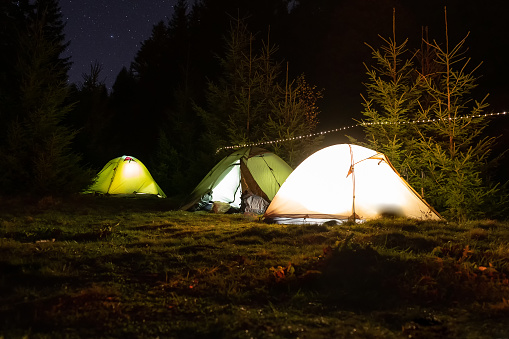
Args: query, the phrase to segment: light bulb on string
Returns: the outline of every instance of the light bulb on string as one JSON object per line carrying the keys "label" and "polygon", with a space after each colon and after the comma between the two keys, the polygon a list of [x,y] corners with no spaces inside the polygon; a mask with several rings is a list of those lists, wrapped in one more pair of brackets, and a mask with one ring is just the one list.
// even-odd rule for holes
{"label": "light bulb on string", "polygon": [[[391,122],[387,121],[367,123],[365,122],[359,123],[355,125],[347,126],[320,132],[313,133],[296,137],[292,137],[284,139],[278,139],[269,141],[240,145],[234,145],[222,147],[216,149],[216,153],[222,150],[264,145],[294,140],[303,138],[307,138],[319,135],[322,135],[349,129],[356,127],[363,126],[384,125],[395,125],[406,124],[427,123],[436,122],[436,119],[429,119],[425,120],[420,120],[397,122]],[[466,119],[470,118],[494,116],[507,115],[506,111],[502,112],[481,114],[469,116],[453,117],[449,117],[448,120]]]}

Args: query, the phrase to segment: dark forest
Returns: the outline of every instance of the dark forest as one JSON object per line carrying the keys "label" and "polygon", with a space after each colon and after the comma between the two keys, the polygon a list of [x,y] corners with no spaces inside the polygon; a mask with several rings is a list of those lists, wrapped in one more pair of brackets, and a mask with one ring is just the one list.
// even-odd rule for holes
{"label": "dark forest", "polygon": [[[421,5],[392,0],[359,2],[323,0],[232,1],[226,0],[178,1],[172,13],[164,13],[169,19],[154,26],[150,38],[144,41],[130,67],[122,69],[110,91],[103,82],[101,63],[92,64],[80,83],[69,85],[67,73],[73,60],[61,57],[68,43],[63,31],[65,25],[57,0],[3,1],[0,8],[1,75],[0,80],[0,155],[4,162],[0,186],[0,196],[77,194],[89,185],[94,176],[108,160],[125,154],[141,158],[168,196],[185,196],[227,151],[215,152],[222,147],[294,137],[383,118],[371,116],[363,98],[376,101],[368,72],[381,61],[372,54],[394,36],[397,43],[405,45],[405,50],[393,55],[402,61],[411,60],[416,70],[428,60],[424,54],[423,40],[442,46],[445,40],[444,3],[434,1]],[[466,77],[474,82],[461,93],[459,106],[465,116],[472,113],[485,114],[505,111],[504,95],[507,91],[507,69],[497,57],[504,48],[494,38],[507,45],[508,39],[497,1],[481,6],[473,2],[449,1],[447,5],[448,39],[454,47],[466,37],[461,58],[472,58]],[[471,146],[490,139],[474,157],[473,166],[461,169],[479,182],[464,187],[464,191],[487,192],[482,201],[469,200],[461,211],[436,197],[429,197],[435,206],[455,217],[478,204],[469,217],[505,218],[506,175],[504,170],[507,133],[506,117],[495,120],[484,119],[479,125],[474,121],[470,126],[481,132],[474,140],[464,141]],[[327,145],[346,142],[370,143],[369,137],[378,133],[358,127],[348,131],[264,146],[276,152],[294,168],[309,155]],[[394,154],[396,169],[405,174],[404,166],[413,166],[423,173],[422,164],[399,162]],[[408,139],[416,137],[402,129],[397,136]],[[288,97],[296,98],[297,106],[289,106]],[[406,120],[418,119],[418,115],[407,115]],[[442,185],[458,185],[450,179]],[[443,174],[453,162],[441,169]]]}

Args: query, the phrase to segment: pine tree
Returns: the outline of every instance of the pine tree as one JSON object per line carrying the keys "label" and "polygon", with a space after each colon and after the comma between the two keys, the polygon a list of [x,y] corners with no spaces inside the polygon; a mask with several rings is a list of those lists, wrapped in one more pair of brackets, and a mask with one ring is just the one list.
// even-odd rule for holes
{"label": "pine tree", "polygon": [[[473,89],[477,86],[474,74],[478,67],[468,70],[470,60],[465,57],[465,46],[466,37],[450,50],[447,29],[445,46],[435,41],[431,42],[424,38],[423,48],[417,53],[420,69],[413,64],[414,56],[405,57],[407,39],[400,45],[396,45],[395,32],[392,39],[384,39],[386,44],[381,51],[371,48],[378,67],[368,67],[367,97],[364,101],[364,115],[368,118],[363,122],[367,138],[365,145],[385,153],[395,166],[422,196],[447,218],[462,219],[482,217],[487,201],[495,201],[496,186],[486,185],[484,172],[495,138],[481,136],[488,120],[472,116],[482,114],[487,107],[486,97],[479,101],[473,101],[470,97]],[[430,122],[418,124],[410,123],[417,120]]]}
{"label": "pine tree", "polygon": [[281,99],[273,103],[273,108],[272,113],[265,125],[267,139],[272,140],[276,139],[286,141],[272,143],[275,152],[281,157],[286,160],[289,165],[294,168],[317,149],[318,145],[323,141],[323,136],[315,137],[308,137],[309,134],[313,134],[318,124],[318,120],[319,110],[317,106],[317,101],[323,96],[322,91],[318,91],[315,86],[309,85],[306,80],[303,74],[290,83],[286,80],[284,88],[280,88],[281,95]]}
{"label": "pine tree", "polygon": [[[147,102],[152,104],[151,110],[157,113],[157,117],[150,120],[151,124],[155,124],[158,130],[150,132],[158,137],[151,147],[151,152],[148,158],[152,168],[151,172],[163,190],[176,194],[193,189],[194,183],[193,176],[202,176],[203,165],[196,160],[201,158],[201,153],[206,144],[201,142],[202,132],[202,127],[196,113],[192,107],[194,102],[199,100],[203,73],[199,74],[195,63],[199,55],[196,51],[195,37],[190,26],[190,21],[195,13],[189,12],[186,0],[178,0],[173,7],[173,13],[168,23],[161,22],[154,26],[151,37],[144,42],[132,65],[133,72],[140,92],[139,99],[140,104],[138,109],[146,109]],[[214,151],[207,149],[208,153]],[[198,168],[199,174],[195,174]]]}
{"label": "pine tree", "polygon": [[[224,146],[230,144],[242,144],[255,140],[262,140],[263,134],[260,128],[270,111],[269,101],[275,90],[274,83],[270,83],[271,76],[265,73],[268,66],[266,62],[268,56],[264,55],[265,61],[260,55],[255,53],[254,46],[254,37],[242,20],[238,19],[233,23],[226,41],[226,55],[219,59],[223,73],[218,81],[209,83],[207,98],[209,111],[200,110],[200,114],[204,119],[210,134],[210,139],[214,142],[216,147]],[[277,73],[278,69],[270,69],[271,72]],[[270,49],[265,52],[270,54],[274,51]]]}
{"label": "pine tree", "polygon": [[365,85],[368,97],[363,96],[363,115],[367,118],[359,123],[364,123],[365,141],[364,145],[369,148],[377,150],[387,155],[393,165],[401,172],[406,174],[414,168],[413,162],[415,145],[414,139],[417,135],[414,127],[406,124],[416,119],[418,106],[418,101],[421,91],[416,80],[416,72],[413,62],[413,56],[408,57],[409,52],[407,48],[408,38],[399,45],[396,39],[396,19],[394,10],[393,15],[393,37],[389,39],[381,38],[385,44],[379,50],[367,45],[371,49],[373,59],[377,66],[371,66],[365,65],[369,81]]}
{"label": "pine tree", "polygon": [[71,91],[70,102],[77,102],[65,121],[69,121],[69,125],[73,128],[80,131],[76,137],[74,144],[74,149],[82,153],[87,163],[95,167],[102,168],[105,162],[110,160],[111,154],[109,148],[104,146],[109,143],[107,137],[113,129],[112,122],[112,115],[108,105],[109,101],[109,95],[105,84],[105,80],[101,77],[102,65],[95,61],[90,67],[90,73],[83,73],[82,76],[83,81],[76,86],[72,84]]}
{"label": "pine tree", "polygon": [[59,56],[65,49],[63,42],[63,26],[57,2],[51,0],[36,1],[26,14],[24,29],[19,31],[18,59],[14,66],[19,86],[19,97],[15,106],[15,117],[9,120],[7,126],[7,141],[0,150],[0,154],[5,161],[4,172],[1,179],[1,189],[4,194],[29,193],[39,195],[74,193],[83,189],[90,179],[90,175],[79,166],[80,158],[71,151],[71,144],[76,132],[70,130],[61,123],[72,106],[64,104],[68,96],[67,75],[69,63],[67,59],[63,59]]}
{"label": "pine tree", "polygon": [[473,89],[477,86],[474,74],[479,66],[469,69],[470,59],[465,56],[465,43],[468,35],[452,48],[448,38],[447,13],[445,9],[445,42],[443,46],[437,42],[425,42],[433,51],[435,57],[431,62],[435,73],[420,73],[419,82],[426,95],[421,101],[419,119],[432,120],[434,123],[423,125],[419,132],[419,149],[428,168],[426,175],[426,183],[430,192],[435,192],[427,198],[447,216],[456,219],[476,218],[485,216],[482,209],[487,201],[497,193],[497,188],[486,186],[484,169],[496,138],[483,136],[483,132],[489,122],[484,118],[474,116],[483,114],[488,107],[487,96],[479,101],[474,101],[470,96]]}
{"label": "pine tree", "polygon": [[123,67],[117,76],[112,87],[112,91],[109,98],[109,107],[111,111],[111,116],[108,133],[105,137],[108,141],[104,145],[109,153],[111,159],[111,154],[119,154],[123,155],[129,149],[129,155],[134,155],[142,159],[144,158],[137,153],[136,143],[139,143],[137,138],[133,138],[131,133],[133,126],[140,127],[136,120],[140,106],[143,106],[140,102],[138,82],[133,72],[125,67]]}
{"label": "pine tree", "polygon": [[[208,101],[207,110],[199,108],[199,113],[203,118],[209,132],[209,138],[216,148],[231,145],[240,145],[270,140],[286,139],[303,134],[311,133],[316,128],[318,111],[316,104],[322,93],[306,83],[305,78],[302,76],[293,81],[289,80],[281,81],[281,63],[275,61],[276,46],[270,44],[270,34],[266,42],[262,40],[261,47],[257,48],[256,41],[243,20],[235,20],[227,40],[226,55],[220,59],[223,73],[219,81],[210,83],[207,97]],[[273,144],[284,159],[296,165],[306,151],[305,146],[316,144],[316,137],[282,144]]]}
{"label": "pine tree", "polygon": [[17,54],[19,43],[19,33],[23,28],[29,8],[28,0],[20,1],[10,0],[12,1],[0,1],[0,63],[2,66],[0,69],[0,126],[4,126],[3,130],[0,134],[0,146],[6,143],[7,134],[5,132],[5,128],[15,116],[15,110],[19,96],[19,79],[14,66],[17,61]]}

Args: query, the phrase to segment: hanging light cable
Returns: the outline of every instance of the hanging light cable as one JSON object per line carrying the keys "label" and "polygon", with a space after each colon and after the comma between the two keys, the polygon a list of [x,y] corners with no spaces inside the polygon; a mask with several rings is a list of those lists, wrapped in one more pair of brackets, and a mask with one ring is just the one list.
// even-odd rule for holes
{"label": "hanging light cable", "polygon": [[[408,121],[398,122],[390,122],[386,121],[378,122],[374,122],[368,123],[364,122],[349,126],[304,135],[282,139],[278,139],[269,141],[264,141],[239,145],[235,145],[222,147],[216,149],[216,153],[222,150],[242,148],[243,147],[248,147],[265,145],[295,140],[306,138],[337,132],[361,126],[384,125],[414,124],[421,123],[431,123],[436,121],[438,119],[423,119],[421,120]],[[493,113],[481,114],[457,117],[452,118],[448,118],[448,120],[453,120],[473,118],[478,118],[494,116],[507,115],[507,112],[503,111],[505,112]]]}

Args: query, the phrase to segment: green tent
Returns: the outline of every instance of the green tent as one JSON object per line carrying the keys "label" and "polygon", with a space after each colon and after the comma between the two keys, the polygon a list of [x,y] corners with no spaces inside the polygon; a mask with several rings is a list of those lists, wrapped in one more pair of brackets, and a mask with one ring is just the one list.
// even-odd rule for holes
{"label": "green tent", "polygon": [[126,155],[110,160],[97,175],[94,183],[83,193],[94,193],[114,195],[140,195],[142,194],[155,195],[159,197],[167,197],[155,181],[148,170],[142,162],[134,157]]}
{"label": "green tent", "polygon": [[283,183],[292,171],[291,167],[279,157],[270,151],[256,147],[244,147],[234,152],[220,161],[204,178],[191,193],[182,209],[185,210],[195,209],[202,199],[206,196],[208,201],[229,203],[232,208],[239,208],[241,203],[241,196],[244,191],[261,197],[269,202],[271,201]]}

